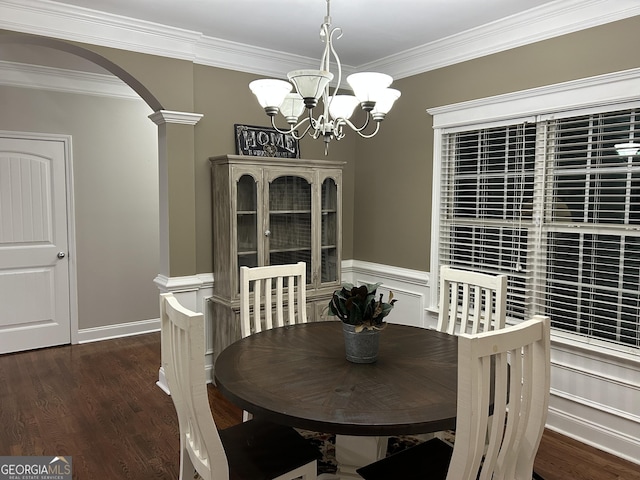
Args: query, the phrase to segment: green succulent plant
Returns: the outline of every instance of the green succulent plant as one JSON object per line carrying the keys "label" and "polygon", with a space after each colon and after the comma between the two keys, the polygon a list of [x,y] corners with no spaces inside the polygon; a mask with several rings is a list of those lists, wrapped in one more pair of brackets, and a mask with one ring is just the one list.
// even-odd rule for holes
{"label": "green succulent plant", "polygon": [[355,286],[345,282],[340,289],[334,292],[328,306],[329,315],[337,316],[342,322],[356,326],[356,331],[361,331],[365,329],[380,329],[385,327],[384,319],[391,311],[396,301],[393,297],[393,292],[389,292],[389,297],[388,302],[383,302],[383,295],[381,292],[376,300],[377,289],[382,283],[370,284],[364,284],[360,286]]}

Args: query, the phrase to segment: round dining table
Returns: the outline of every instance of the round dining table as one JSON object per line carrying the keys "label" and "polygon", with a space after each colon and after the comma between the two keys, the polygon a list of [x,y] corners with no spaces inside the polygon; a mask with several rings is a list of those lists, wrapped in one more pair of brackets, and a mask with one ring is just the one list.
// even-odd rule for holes
{"label": "round dining table", "polygon": [[[346,359],[341,321],[326,321],[293,325],[266,330],[246,337],[228,346],[216,359],[214,375],[216,385],[225,396],[238,406],[254,415],[282,424],[313,431],[337,434],[336,455],[339,466],[338,478],[356,478],[355,469],[384,455],[387,435],[422,434],[455,428],[457,385],[457,337],[430,329],[388,323],[381,333],[378,360],[369,364],[353,364]],[[345,452],[353,446],[366,450],[367,439],[374,439],[370,451],[355,456]]]}

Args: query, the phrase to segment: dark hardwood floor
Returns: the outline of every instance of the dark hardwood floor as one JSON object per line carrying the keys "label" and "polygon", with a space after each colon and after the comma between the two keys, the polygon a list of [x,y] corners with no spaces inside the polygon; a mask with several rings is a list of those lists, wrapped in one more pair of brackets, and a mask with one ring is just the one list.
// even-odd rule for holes
{"label": "dark hardwood floor", "polygon": [[[158,479],[176,480],[178,476],[179,448],[177,418],[170,398],[155,385],[160,363],[160,334],[156,333],[81,345],[59,347],[0,356],[0,456],[15,455],[67,455],[73,458],[73,478],[81,480]],[[536,470],[547,480],[640,480],[640,466],[624,461],[553,432],[546,431],[536,461]],[[241,422],[241,411],[222,397],[215,388],[210,386],[210,402],[219,429]]]}

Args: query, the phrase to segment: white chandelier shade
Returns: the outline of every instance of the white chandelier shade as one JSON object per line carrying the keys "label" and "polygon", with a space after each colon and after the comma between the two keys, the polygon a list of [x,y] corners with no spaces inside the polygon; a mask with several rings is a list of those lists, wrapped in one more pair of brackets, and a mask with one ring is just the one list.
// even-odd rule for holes
{"label": "white chandelier shade", "polygon": [[391,84],[393,80],[391,76],[385,74],[373,72],[360,72],[348,76],[347,81],[353,90],[356,97],[362,105],[371,102],[376,102],[378,99],[380,94]]}
{"label": "white chandelier shade", "polygon": [[289,80],[296,88],[296,90],[303,99],[304,103],[307,108],[312,108],[316,106],[318,100],[331,80],[333,80],[334,75],[328,71],[318,70],[298,70],[287,73]]}
{"label": "white chandelier shade", "polygon": [[390,88],[387,88],[378,94],[376,102],[371,112],[374,120],[379,119],[378,121],[382,120],[390,110],[397,99],[401,96],[401,92],[398,90]]}
{"label": "white chandelier shade", "polygon": [[250,82],[249,87],[256,97],[261,106],[266,109],[275,107],[278,108],[282,103],[287,94],[291,91],[292,87],[290,83],[284,81],[272,79],[264,79]]}
{"label": "white chandelier shade", "polygon": [[[371,138],[379,132],[380,124],[401,94],[398,90],[389,88],[393,80],[391,76],[382,73],[370,72],[359,72],[348,76],[346,80],[355,95],[337,94],[342,78],[342,66],[333,45],[334,36],[339,39],[343,34],[340,28],[331,28],[330,0],[326,0],[327,4],[327,14],[321,27],[320,36],[325,46],[319,70],[304,69],[291,71],[287,75],[288,81],[272,79],[264,79],[252,81],[249,86],[267,115],[271,118],[272,127],[281,133],[289,134],[300,140],[308,133],[315,139],[322,137],[325,143],[325,156],[331,139],[341,140],[346,135],[342,126],[346,125],[363,138]],[[364,124],[358,127],[349,120],[358,104],[366,114]],[[289,124],[286,130],[279,129],[274,121],[279,111]],[[337,66],[337,76],[330,72],[330,59],[332,55]],[[318,104],[322,98],[322,112],[315,118],[312,111]],[[373,131],[366,131],[372,119],[375,124]],[[334,90],[330,94],[330,83],[336,79]],[[308,114],[299,121],[306,108]]]}
{"label": "white chandelier shade", "polygon": [[297,93],[288,93],[284,98],[279,108],[280,112],[287,120],[288,124],[296,124],[299,117],[303,112],[304,110],[304,102],[302,97]]}
{"label": "white chandelier shade", "polygon": [[352,115],[359,102],[355,96],[351,95],[333,95],[329,101],[329,112],[331,117],[335,119],[341,118],[345,119],[349,119]]}

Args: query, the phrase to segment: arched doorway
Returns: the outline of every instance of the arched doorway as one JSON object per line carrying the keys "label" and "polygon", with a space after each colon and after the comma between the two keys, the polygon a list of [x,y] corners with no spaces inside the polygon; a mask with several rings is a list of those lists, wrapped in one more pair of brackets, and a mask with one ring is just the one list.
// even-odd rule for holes
{"label": "arched doorway", "polygon": [[[115,100],[89,94],[74,95],[67,92],[42,94],[33,89],[21,91],[5,87],[4,120],[0,129],[63,134],[70,134],[74,173],[66,178],[73,179],[72,196],[76,220],[83,224],[70,226],[69,233],[76,236],[76,249],[62,260],[76,262],[77,274],[75,299],[71,291],[68,301],[77,305],[69,311],[77,317],[72,323],[71,342],[87,341],[139,332],[148,320],[157,318],[157,287],[152,283],[160,264],[158,249],[159,239],[158,135],[157,127],[146,117],[161,107],[157,99],[121,68],[104,58],[78,46],[54,40],[24,35],[0,35],[0,46],[16,44],[62,52],[83,58],[112,72],[142,93],[136,102],[130,99]],[[153,136],[153,158],[141,147],[142,137],[149,140],[149,131]],[[30,99],[22,114],[17,114],[19,98]],[[150,267],[148,258],[155,250],[155,257]],[[73,97],[82,97],[84,106],[80,105]],[[153,238],[149,237],[149,231],[155,231]],[[134,121],[128,113],[137,117]]]}

